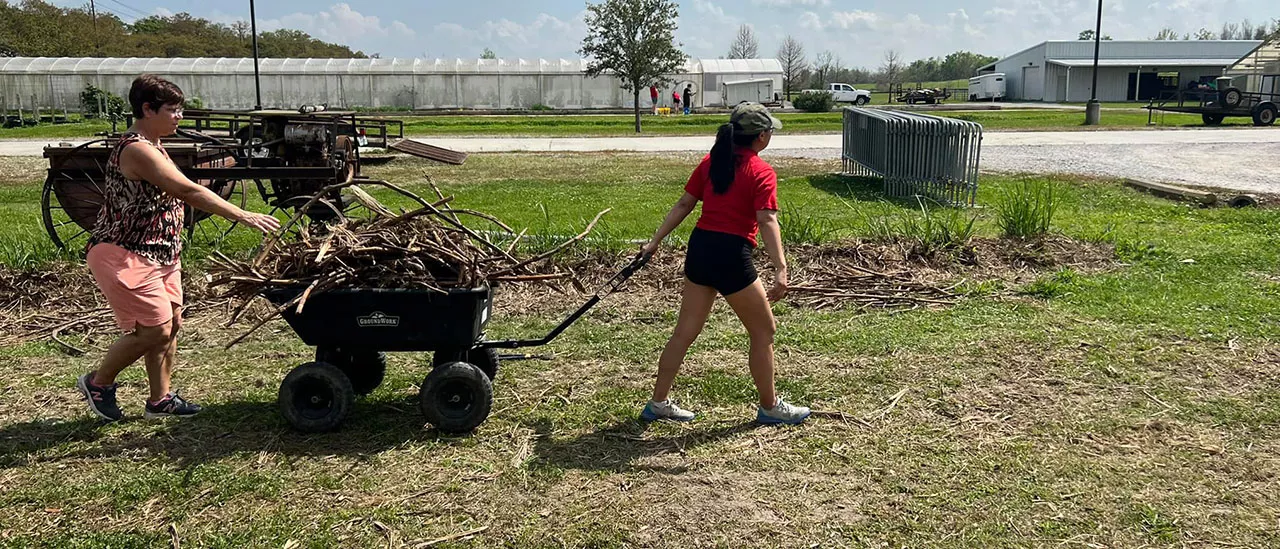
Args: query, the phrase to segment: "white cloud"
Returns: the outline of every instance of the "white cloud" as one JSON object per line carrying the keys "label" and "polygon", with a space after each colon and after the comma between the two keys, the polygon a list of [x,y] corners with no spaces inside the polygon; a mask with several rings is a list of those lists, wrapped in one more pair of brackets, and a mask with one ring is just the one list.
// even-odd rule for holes
{"label": "white cloud", "polygon": [[389,40],[400,40],[416,37],[416,32],[406,24],[398,20],[385,24],[376,16],[363,14],[353,9],[349,4],[339,3],[331,6],[328,10],[315,13],[298,12],[271,19],[259,20],[259,31],[267,31],[285,28],[301,30],[320,40],[347,45],[355,49],[379,50],[377,46],[387,44]]}
{"label": "white cloud", "polygon": [[820,31],[824,29],[824,24],[821,18],[817,13],[810,11],[803,12],[798,21],[800,28],[808,30]]}
{"label": "white cloud", "polygon": [[175,13],[163,7],[158,7],[153,10],[153,15],[161,17],[171,17]]}
{"label": "white cloud", "polygon": [[876,13],[858,10],[843,12],[838,11],[831,14],[831,18],[827,26],[832,27],[839,28],[843,30],[872,30],[882,21],[882,17]]}
{"label": "white cloud", "polygon": [[483,49],[490,48],[502,58],[573,57],[586,33],[585,12],[580,12],[574,18],[562,19],[546,13],[541,13],[528,23],[502,19],[486,21],[473,28],[450,22],[436,24],[428,38],[436,43],[436,50],[448,56],[467,58],[478,56]]}
{"label": "white cloud", "polygon": [[778,8],[784,8],[802,6],[829,6],[832,0],[752,0],[752,4]]}

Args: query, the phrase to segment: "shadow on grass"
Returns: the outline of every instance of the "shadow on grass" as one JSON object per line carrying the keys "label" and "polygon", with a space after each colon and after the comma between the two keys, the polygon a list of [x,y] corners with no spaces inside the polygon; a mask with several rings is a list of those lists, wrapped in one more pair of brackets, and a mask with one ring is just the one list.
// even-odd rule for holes
{"label": "shadow on grass", "polygon": [[887,203],[909,208],[916,208],[916,202],[914,198],[898,198],[886,196],[883,191],[883,182],[880,178],[870,177],[851,176],[836,174],[824,174],[812,176],[807,178],[810,185],[816,189],[847,201]]}
{"label": "shadow on grass", "polygon": [[687,466],[670,467],[633,464],[639,459],[667,454],[684,453],[695,447],[724,440],[762,427],[753,421],[704,425],[692,424],[690,432],[670,437],[643,437],[651,424],[637,419],[623,420],[613,425],[587,433],[566,438],[555,436],[551,421],[543,419],[531,425],[537,434],[531,467],[544,467],[598,471],[623,472],[637,470],[677,474],[686,472]]}
{"label": "shadow on grass", "polygon": [[207,405],[199,416],[181,419],[143,420],[135,410],[126,410],[127,418],[117,424],[108,424],[86,415],[76,419],[46,419],[0,426],[0,468],[20,467],[30,463],[136,454],[165,456],[182,464],[199,463],[243,452],[275,452],[296,456],[354,455],[373,454],[414,441],[437,440],[442,443],[466,443],[467,437],[447,437],[425,424],[414,398],[406,399],[358,400],[344,424],[335,433],[303,434],[292,430],[281,416],[274,401],[235,401]]}

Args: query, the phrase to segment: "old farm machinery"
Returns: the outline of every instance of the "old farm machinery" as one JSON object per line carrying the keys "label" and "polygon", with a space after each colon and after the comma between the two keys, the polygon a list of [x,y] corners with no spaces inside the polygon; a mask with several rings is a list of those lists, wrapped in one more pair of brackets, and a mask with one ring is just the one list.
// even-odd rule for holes
{"label": "old farm machinery", "polygon": [[[360,146],[387,148],[449,164],[463,164],[466,154],[403,139],[403,122],[307,106],[294,111],[280,110],[233,111],[188,110],[178,134],[163,140],[166,151],[185,175],[235,204],[246,207],[249,184],[273,212],[296,213],[313,196],[330,186],[362,179]],[[61,248],[82,248],[95,224],[101,205],[106,164],[121,134],[111,132],[106,137],[74,146],[67,143],[46,147],[43,154],[50,164],[41,199],[43,224],[52,241]],[[214,244],[229,233],[235,224],[204,212],[188,210],[185,220],[188,239]],[[328,222],[351,214],[357,205],[339,190],[333,190],[302,212],[314,222]]]}

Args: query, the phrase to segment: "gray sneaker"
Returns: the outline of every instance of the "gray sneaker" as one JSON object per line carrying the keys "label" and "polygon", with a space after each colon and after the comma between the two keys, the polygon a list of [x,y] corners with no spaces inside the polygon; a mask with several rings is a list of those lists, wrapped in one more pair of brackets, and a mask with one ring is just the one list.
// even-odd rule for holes
{"label": "gray sneaker", "polygon": [[93,384],[92,380],[95,376],[95,372],[90,372],[77,378],[77,387],[86,400],[90,409],[94,414],[107,421],[118,421],[122,419],[123,415],[116,398],[116,390],[119,384],[113,384],[109,386],[98,386]]}
{"label": "gray sneaker", "polygon": [[807,407],[791,405],[778,396],[776,404],[771,410],[758,405],[757,418],[757,422],[761,424],[783,424],[794,425],[802,423],[811,414],[811,410]]}
{"label": "gray sneaker", "polygon": [[669,400],[661,402],[650,401],[641,413],[641,418],[646,421],[654,421],[663,419],[680,422],[685,422],[693,420],[696,416],[694,413],[682,409]]}

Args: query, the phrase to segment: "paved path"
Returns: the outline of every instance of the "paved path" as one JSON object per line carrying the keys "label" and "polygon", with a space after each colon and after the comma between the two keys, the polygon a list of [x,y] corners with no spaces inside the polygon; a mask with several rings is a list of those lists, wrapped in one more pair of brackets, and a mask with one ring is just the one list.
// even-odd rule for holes
{"label": "paved path", "polygon": [[[1023,145],[1164,145],[1242,143],[1280,143],[1280,128],[1242,129],[1130,130],[1020,132],[987,132],[984,136],[984,147]],[[545,137],[531,138],[502,138],[486,137],[466,138],[418,137],[413,139],[464,152],[511,152],[522,151],[555,152],[630,151],[642,152],[707,151],[714,141],[714,136],[656,136],[652,137],[603,137],[581,138]],[[841,136],[837,134],[797,135],[778,133],[773,139],[772,148],[776,150],[811,149],[839,149]],[[56,139],[0,140],[0,156],[40,156],[44,145],[62,142],[81,143],[84,139]]]}
{"label": "paved path", "polygon": [[[1112,177],[1130,177],[1177,183],[1238,189],[1242,191],[1280,193],[1280,128],[1243,128],[1235,129],[1126,130],[1036,132],[988,132],[984,135],[982,167],[986,170],[1043,173],[1065,173]],[[467,152],[513,152],[520,151],[559,152],[628,151],[643,152],[708,151],[715,139],[709,136],[686,137],[544,138],[417,138],[434,145]],[[836,160],[840,157],[841,135],[792,135],[778,133],[764,156],[789,156]],[[45,143],[58,143],[58,139],[42,140],[0,141],[0,156],[40,156]]]}

